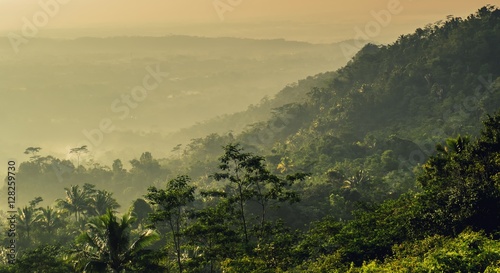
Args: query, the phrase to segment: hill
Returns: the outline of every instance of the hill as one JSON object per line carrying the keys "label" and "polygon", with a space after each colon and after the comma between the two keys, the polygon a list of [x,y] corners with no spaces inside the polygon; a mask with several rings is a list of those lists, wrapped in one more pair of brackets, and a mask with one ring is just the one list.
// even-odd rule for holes
{"label": "hill", "polygon": [[[270,167],[277,173],[287,174],[299,171],[313,174],[310,180],[315,187],[326,187],[316,199],[326,207],[320,214],[309,217],[318,218],[333,211],[341,217],[349,217],[351,208],[346,197],[372,202],[394,197],[415,187],[412,169],[433,154],[435,144],[459,134],[477,134],[481,120],[488,113],[494,112],[500,103],[500,96],[496,91],[500,83],[497,62],[500,52],[495,45],[500,39],[495,19],[484,19],[489,11],[482,11],[468,19],[454,18],[416,30],[413,34],[402,36],[391,45],[367,45],[346,65],[335,72],[328,72],[309,77],[287,86],[273,97],[265,99],[245,111],[203,123],[172,136],[167,150],[174,148],[170,157],[161,159],[165,145],[163,136],[145,132],[131,138],[133,143],[148,142],[151,146],[149,150],[158,157],[154,161],[168,174],[163,180],[182,172],[199,179],[201,184],[210,185],[205,175],[215,167],[220,148],[229,142],[240,142],[250,151],[264,155]],[[140,197],[142,193],[132,176],[116,185],[104,182],[113,174],[92,160],[81,165],[89,171],[98,169],[105,177],[95,179],[107,184],[108,189],[118,190],[119,200],[131,200],[129,193],[135,192],[134,197]],[[354,187],[339,189],[348,178],[364,180],[385,186],[379,193]],[[83,41],[96,45],[95,49],[84,47],[93,52],[106,43],[111,48],[129,38],[100,39],[88,38],[81,41],[59,41],[77,45]],[[302,43],[290,43],[283,41],[262,41],[269,47],[286,44],[291,47],[308,45]],[[190,37],[164,38],[174,48],[186,39],[199,39]],[[80,180],[67,179],[62,185],[55,183],[54,187],[68,186]],[[77,167],[76,163],[63,159],[69,167],[68,174]],[[188,136],[194,137],[188,144],[176,146],[172,143],[185,143]],[[207,39],[219,46],[225,40]],[[127,168],[128,159],[122,157],[123,168]],[[330,203],[344,204],[342,208],[332,207]],[[130,158],[140,155],[129,151]],[[134,164],[126,173],[134,173]],[[141,189],[146,190],[148,183],[142,184]],[[207,131],[213,134],[200,138]],[[136,41],[144,46],[150,43]]]}
{"label": "hill", "polygon": [[[415,187],[413,171],[414,167],[425,162],[435,151],[435,144],[458,135],[478,135],[482,118],[498,110],[500,103],[500,96],[497,91],[500,86],[498,62],[500,51],[496,44],[500,39],[496,13],[485,8],[466,19],[454,18],[418,29],[412,34],[402,36],[391,45],[367,45],[345,66],[334,73],[302,80],[301,86],[312,87],[303,101],[290,103],[273,109],[273,118],[254,124],[240,134],[216,135],[195,139],[186,147],[180,159],[172,159],[166,166],[197,177],[213,166],[219,152],[217,148],[230,141],[241,142],[249,150],[266,156],[269,164],[276,172],[287,174],[299,171],[312,173],[311,183],[327,187],[320,199],[324,203],[346,204],[346,197],[370,202],[396,196]],[[372,188],[348,187],[339,189],[348,178],[358,183],[363,181],[383,185],[380,192],[374,193]],[[283,90],[281,94],[294,93],[290,90],[301,90],[300,86]],[[341,215],[349,217],[339,211],[351,209],[347,207],[332,209]],[[330,210],[324,209],[324,214],[330,214]]]}
{"label": "hill", "polygon": [[[16,178],[24,198],[41,194],[50,202],[51,194],[60,193],[60,199],[50,207],[39,206],[41,199],[36,197],[19,211],[20,244],[27,249],[13,268],[18,272],[27,272],[37,260],[48,261],[68,272],[81,270],[84,266],[136,271],[223,272],[446,272],[498,272],[500,263],[499,235],[500,231],[500,159],[500,67],[500,9],[488,5],[467,18],[451,18],[404,35],[390,45],[366,45],[352,60],[339,70],[305,79],[282,90],[276,97],[261,102],[256,108],[273,108],[267,120],[265,115],[253,118],[262,120],[238,132],[214,133],[175,147],[170,157],[158,158],[148,151],[129,161],[132,168],[127,168],[119,158],[109,167],[98,163],[76,165],[71,161],[45,155],[36,147],[29,148],[30,160],[20,164]],[[129,237],[140,233],[149,243],[160,238],[157,247],[134,250]],[[119,221],[115,216],[119,204],[132,204],[130,211],[138,220],[126,213]],[[244,113],[228,117],[224,120],[243,120],[252,115],[253,107]],[[57,226],[48,220],[53,212],[68,225]],[[77,154],[85,158],[85,147],[81,147]],[[142,230],[147,225],[156,230]],[[47,241],[58,246],[45,245]]]}

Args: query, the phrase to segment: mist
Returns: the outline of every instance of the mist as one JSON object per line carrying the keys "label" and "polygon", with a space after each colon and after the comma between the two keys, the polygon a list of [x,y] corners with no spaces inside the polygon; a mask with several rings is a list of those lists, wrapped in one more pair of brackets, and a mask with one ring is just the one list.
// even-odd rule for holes
{"label": "mist", "polygon": [[0,0],[0,109],[2,132],[0,137],[1,185],[0,226],[0,272],[392,272],[401,271],[494,272],[500,263],[500,190],[499,186],[500,130],[500,16],[499,1],[445,1],[377,0],[373,1],[289,0],[212,0],[208,1],[56,0],[24,1]]}
{"label": "mist", "polygon": [[[423,22],[447,16],[451,12],[445,2],[435,3],[432,12],[416,16],[427,8],[425,4],[394,1],[377,1],[364,5],[353,3],[339,5],[330,1],[299,2],[293,1],[268,3],[263,1],[241,2],[230,4],[220,1],[195,5],[191,3],[152,1],[140,6],[131,1],[109,1],[105,3],[94,1],[54,1],[36,2],[1,1],[0,15],[5,19],[0,27],[4,37],[0,43],[0,90],[4,98],[1,109],[4,118],[3,123],[10,133],[0,136],[3,161],[10,159],[27,160],[23,152],[27,147],[42,147],[42,155],[51,155],[73,161],[77,160],[69,152],[71,148],[88,145],[90,152],[82,162],[99,161],[109,165],[114,159],[123,158],[126,162],[146,151],[153,151],[157,157],[167,157],[174,146],[211,133],[240,132],[249,124],[222,125],[221,117],[246,110],[272,97],[285,87],[307,77],[340,68],[367,42],[382,43],[397,37],[396,33],[408,32]],[[471,4],[455,4],[452,11],[459,14],[469,12]],[[269,115],[263,114],[246,121],[250,123],[265,120]],[[376,33],[367,32],[373,23],[379,27]]]}

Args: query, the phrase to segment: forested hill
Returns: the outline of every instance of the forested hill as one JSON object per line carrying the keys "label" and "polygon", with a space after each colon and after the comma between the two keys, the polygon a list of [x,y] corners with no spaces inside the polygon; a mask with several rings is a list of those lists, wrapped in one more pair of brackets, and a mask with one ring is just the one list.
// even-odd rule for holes
{"label": "forested hill", "polygon": [[[194,139],[184,150],[182,159],[179,163],[192,171],[204,169],[204,161],[217,157],[218,147],[229,141],[241,142],[254,152],[266,155],[269,163],[282,173],[305,171],[318,176],[341,172],[345,175],[351,175],[361,170],[389,179],[397,171],[409,174],[414,166],[425,161],[434,151],[435,144],[460,134],[478,134],[482,119],[489,113],[495,113],[500,105],[500,94],[496,91],[500,85],[500,69],[498,65],[500,57],[500,24],[497,10],[486,6],[466,19],[453,18],[418,29],[413,34],[403,35],[394,44],[380,46],[368,44],[344,67],[326,77],[312,77],[301,82],[301,86],[314,86],[302,102],[290,103],[273,110],[273,119],[248,126],[245,132],[236,136],[212,135],[202,139]],[[290,93],[301,88],[297,86],[284,89],[279,95]]]}
{"label": "forested hill", "polygon": [[294,166],[307,171],[324,170],[323,166],[327,166],[347,158],[357,158],[392,148],[400,159],[422,163],[425,159],[420,153],[401,149],[393,145],[404,139],[412,141],[419,145],[426,156],[434,149],[434,143],[458,134],[477,133],[479,121],[488,113],[495,112],[500,104],[500,96],[494,89],[500,85],[499,72],[500,36],[498,12],[484,9],[466,19],[454,18],[416,30],[413,34],[401,36],[394,44],[383,46],[367,45],[343,68],[338,71],[327,88],[315,88],[309,93],[306,101],[289,105],[276,110],[277,120],[283,122],[283,128],[278,124],[272,127],[274,120],[270,121],[271,127],[259,126],[239,138],[250,139],[259,131],[265,148],[273,147],[277,154],[288,155]]}
{"label": "forested hill", "polygon": [[[275,107],[268,120],[247,126],[242,132],[215,133],[175,147],[170,158],[154,158],[155,151],[144,152],[140,157],[130,160],[131,168],[127,170],[120,158],[109,167],[98,164],[77,164],[45,155],[39,147],[30,147],[26,151],[32,158],[20,164],[17,177],[23,197],[41,195],[47,203],[60,198],[48,207],[40,206],[42,198],[35,198],[18,212],[20,254],[16,265],[9,268],[0,266],[0,272],[32,272],[34,261],[42,260],[63,269],[53,272],[81,272],[84,268],[133,272],[478,272],[500,272],[500,177],[500,9],[488,5],[467,18],[449,18],[402,36],[391,45],[367,45],[342,69],[308,78],[286,88],[274,98],[261,102],[260,109]],[[251,120],[254,109],[225,120]],[[133,207],[120,219],[115,216],[120,206],[126,211],[133,199]],[[61,220],[58,225],[49,222],[47,215]],[[85,157],[85,147],[81,147],[77,156]],[[147,241],[136,245],[130,238]],[[159,239],[150,249],[144,247]]]}

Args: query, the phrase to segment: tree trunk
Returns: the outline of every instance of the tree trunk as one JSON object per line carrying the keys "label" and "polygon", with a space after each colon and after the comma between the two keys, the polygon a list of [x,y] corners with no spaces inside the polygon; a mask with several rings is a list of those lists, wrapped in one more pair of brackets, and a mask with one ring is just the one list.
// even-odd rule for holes
{"label": "tree trunk", "polygon": [[244,202],[243,197],[242,188],[241,184],[238,184],[239,193],[240,197],[239,199],[240,211],[241,215],[239,216],[241,217],[244,234],[244,240],[245,248],[247,247],[248,243],[248,239],[247,228],[244,210]]}

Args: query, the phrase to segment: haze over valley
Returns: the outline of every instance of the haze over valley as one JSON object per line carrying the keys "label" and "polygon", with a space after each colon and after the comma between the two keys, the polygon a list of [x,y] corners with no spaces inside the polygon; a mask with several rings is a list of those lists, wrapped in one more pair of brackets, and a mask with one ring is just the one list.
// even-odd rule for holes
{"label": "haze over valley", "polygon": [[[1,110],[5,115],[16,113],[3,122],[15,131],[15,139],[10,135],[1,135],[3,156],[19,157],[19,152],[30,146],[41,146],[46,153],[64,157],[72,147],[84,145],[92,146],[92,154],[107,162],[122,156],[130,158],[153,149],[158,156],[165,156],[177,143],[166,141],[165,135],[218,116],[245,110],[250,105],[257,104],[264,98],[273,96],[284,87],[310,75],[338,68],[347,61],[338,44],[313,44],[280,40],[259,40],[224,38],[207,38],[183,36],[139,37],[83,38],[68,40],[38,39],[33,41],[17,55],[5,53],[0,67],[3,79],[1,83],[2,92],[8,95],[9,100]],[[156,87],[145,94],[139,92],[132,94],[136,86],[143,87],[143,79],[152,72],[160,79],[159,83],[153,76],[151,83]],[[101,137],[96,131],[103,119],[112,121],[113,132],[107,132]],[[8,53],[11,49],[5,45],[0,51]]]}
{"label": "haze over valley", "polygon": [[[117,157],[134,158],[144,151],[155,150],[156,155],[164,158],[175,145],[215,132],[240,131],[247,125],[268,118],[267,110],[254,117],[230,126],[184,130],[187,134],[178,133],[166,136],[179,130],[224,115],[242,111],[266,98],[271,98],[285,87],[307,77],[341,68],[366,42],[391,43],[402,33],[409,32],[430,22],[445,19],[449,14],[467,15],[478,3],[454,5],[452,9],[443,2],[430,12],[423,2],[375,1],[365,5],[350,3],[344,6],[322,0],[316,0],[306,5],[299,1],[278,1],[271,3],[262,1],[244,2],[232,7],[216,2],[193,5],[192,1],[174,3],[158,1],[142,6],[143,12],[137,14],[133,1],[109,2],[89,1],[47,2],[43,5],[4,0],[0,12],[5,21],[0,27],[0,34],[6,37],[0,41],[0,86],[5,98],[1,111],[5,116],[15,114],[3,123],[14,131],[0,137],[1,158],[24,158],[20,153],[28,146],[41,146],[44,153],[74,160],[68,153],[70,148],[83,145],[96,146],[86,158],[98,158],[109,164]],[[133,88],[141,84],[149,66],[168,74],[164,81],[139,103],[126,104],[122,96],[130,94]],[[98,131],[101,121],[110,119],[112,131],[100,137]],[[49,18],[44,24],[35,24],[44,14]],[[24,31],[35,35],[22,37]],[[373,24],[378,27],[374,32],[370,29]]]}
{"label": "haze over valley", "polygon": [[498,273],[500,269],[500,4],[481,1],[377,0],[371,1],[291,0],[213,0],[209,1],[55,0],[26,1],[0,0],[0,113],[3,119],[0,140],[0,175],[4,176],[0,197],[0,273],[44,272],[49,273],[93,272],[266,273],[467,272]]}

